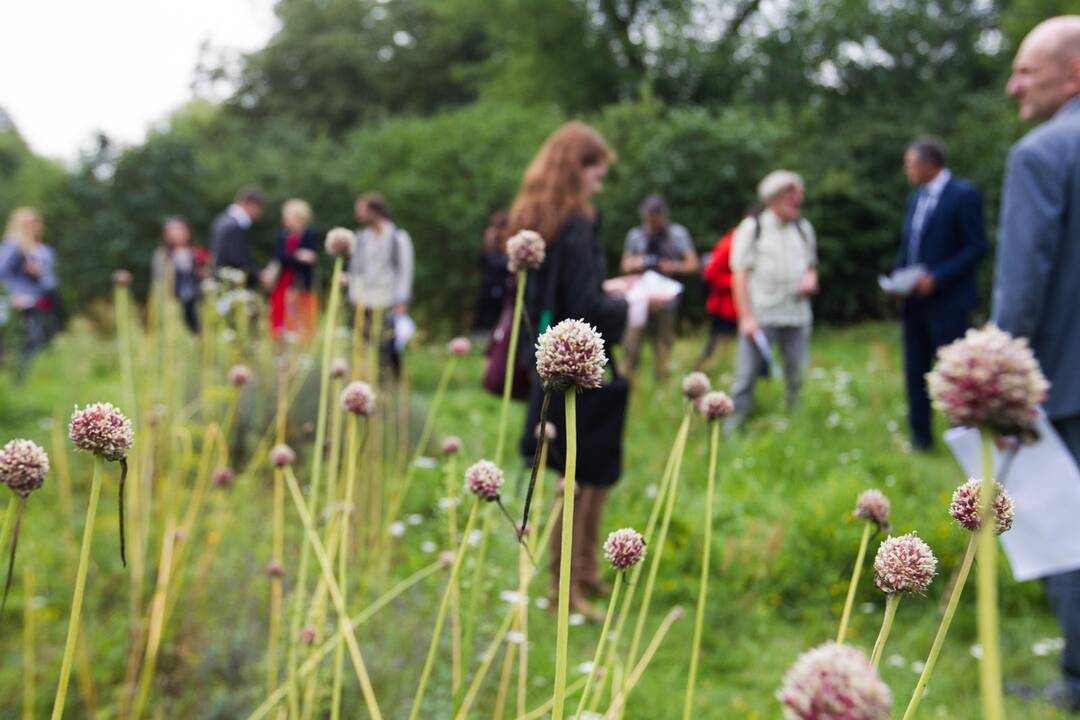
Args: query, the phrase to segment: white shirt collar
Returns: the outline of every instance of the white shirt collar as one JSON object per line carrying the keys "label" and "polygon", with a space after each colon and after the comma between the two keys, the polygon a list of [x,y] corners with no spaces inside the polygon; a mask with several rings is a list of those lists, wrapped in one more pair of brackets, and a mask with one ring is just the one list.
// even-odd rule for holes
{"label": "white shirt collar", "polygon": [[931,181],[924,185],[924,189],[928,195],[936,198],[940,196],[951,177],[951,171],[946,167],[941,170]]}
{"label": "white shirt collar", "polygon": [[233,204],[228,207],[226,212],[234,219],[241,228],[248,229],[252,224],[252,220],[242,207],[237,204]]}

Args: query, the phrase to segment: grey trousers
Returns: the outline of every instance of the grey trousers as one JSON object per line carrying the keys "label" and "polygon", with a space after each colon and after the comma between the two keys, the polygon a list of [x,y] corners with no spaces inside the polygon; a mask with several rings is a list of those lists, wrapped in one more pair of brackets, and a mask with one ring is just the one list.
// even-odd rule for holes
{"label": "grey trousers", "polygon": [[[1074,700],[1080,701],[1080,569],[1043,578],[1048,599],[1061,627],[1065,643],[1062,659],[1062,667],[1063,679]],[[1080,415],[1069,418],[1054,420],[1053,425],[1076,460],[1080,464]]]}
{"label": "grey trousers", "polygon": [[[762,328],[773,350],[779,350],[783,363],[786,405],[790,408],[796,400],[802,384],[804,372],[808,361],[810,339],[812,329],[811,325],[798,326],[766,326]],[[752,406],[754,385],[765,369],[765,361],[752,339],[740,334],[737,345],[735,371],[732,393],[735,410],[728,423],[729,429],[741,424],[746,418]]]}

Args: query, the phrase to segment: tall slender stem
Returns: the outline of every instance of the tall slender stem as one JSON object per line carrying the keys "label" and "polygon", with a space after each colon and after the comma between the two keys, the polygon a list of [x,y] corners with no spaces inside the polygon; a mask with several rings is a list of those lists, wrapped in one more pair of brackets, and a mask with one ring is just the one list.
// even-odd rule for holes
{"label": "tall slender stem", "polygon": [[[345,494],[344,504],[338,525],[340,531],[338,553],[338,579],[344,599],[347,589],[347,571],[349,527],[353,509],[355,477],[356,473],[356,456],[358,448],[358,421],[355,414],[350,413],[348,419],[348,432],[346,445],[347,463]],[[340,716],[345,647],[343,637],[339,637],[335,656],[331,718],[337,720]]]}
{"label": "tall slender stem", "polygon": [[516,280],[516,291],[510,339],[510,343],[508,347],[502,399],[494,462],[498,466],[502,466],[503,454],[505,446],[506,430],[516,361],[517,349],[527,276],[527,270],[518,270]]}
{"label": "tall slender stem", "polygon": [[624,680],[619,683],[622,689],[617,693],[605,717],[609,718],[621,716],[622,709],[627,698],[641,677],[658,650],[660,645],[673,623],[682,617],[684,611],[679,607],[675,607],[667,614],[643,653],[641,658]]}
{"label": "tall slender stem", "polygon": [[515,614],[515,609],[511,608],[507,613],[482,657],[481,664],[465,696],[461,706],[455,715],[455,720],[466,720],[479,692],[482,683],[497,653],[499,645],[503,644],[505,638]]}
{"label": "tall slender stem", "polygon": [[36,676],[35,637],[34,576],[32,568],[24,565],[23,574],[23,700],[22,712],[23,720],[34,720],[35,716],[36,696]]}
{"label": "tall slender stem", "polygon": [[697,673],[708,588],[714,498],[717,460],[720,432],[720,423],[714,420],[710,425],[710,452],[705,509],[704,529],[701,572],[690,663],[683,715],[684,720],[691,720],[696,677]]}
{"label": "tall slender stem", "polygon": [[552,720],[562,720],[564,713],[568,652],[568,628],[571,575],[571,561],[573,549],[573,537],[577,442],[576,419],[576,385],[565,391],[566,459],[565,465],[558,606],[556,658]]}
{"label": "tall slender stem", "polygon": [[102,459],[95,457],[93,463],[93,476],[81,547],[67,636],[59,680],[52,713],[52,720],[59,720],[63,715],[64,707],[77,638],[79,631],[83,601],[95,520],[101,487]]}
{"label": "tall slender stem", "polygon": [[993,506],[995,496],[993,450],[993,436],[988,430],[982,429],[980,435],[982,450],[982,482],[980,496],[981,527],[978,531],[976,580],[977,584],[977,634],[982,650],[979,661],[982,716],[985,720],[1003,720],[1004,716],[1001,676],[1001,662],[999,636],[997,569],[997,544]]}
{"label": "tall slender stem", "polygon": [[9,498],[9,501],[4,515],[2,524],[0,524],[0,555],[2,555],[11,534],[13,523],[20,500],[18,495],[12,493]]}
{"label": "tall slender stem", "polygon": [[931,674],[935,666],[956,610],[974,558],[977,546],[977,535],[973,533],[969,542],[956,578],[944,613],[925,664],[902,720],[912,720],[915,716]]}
{"label": "tall slender stem", "polygon": [[885,645],[889,636],[899,602],[902,594],[893,592],[886,595],[886,602],[882,625],[873,649],[871,660],[872,667],[877,668],[883,655]]}
{"label": "tall slender stem", "polygon": [[844,606],[836,642],[839,644],[843,643],[846,636],[857,588],[871,533],[871,522],[864,522],[864,526],[857,555]]}
{"label": "tall slender stem", "polygon": [[617,572],[614,584],[597,645],[582,694],[574,714],[574,718],[580,718],[593,680],[597,672],[607,638],[609,626],[616,607],[623,579],[625,572]]}

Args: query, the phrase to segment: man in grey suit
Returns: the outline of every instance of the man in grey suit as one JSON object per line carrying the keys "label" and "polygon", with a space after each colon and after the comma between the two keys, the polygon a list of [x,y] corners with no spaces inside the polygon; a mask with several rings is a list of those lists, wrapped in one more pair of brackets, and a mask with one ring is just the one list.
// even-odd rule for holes
{"label": "man in grey suit", "polygon": [[[1052,387],[1044,410],[1074,456],[1080,463],[1080,16],[1062,16],[1043,21],[1024,40],[1017,53],[1006,91],[1017,100],[1021,119],[1042,122],[1021,139],[1009,152],[1003,191],[993,313],[994,320],[1003,330],[1028,339]],[[1080,569],[1044,578],[1048,597],[1062,627],[1066,642],[1062,660],[1063,681],[1046,688],[1041,695],[1070,712],[1080,712]]]}

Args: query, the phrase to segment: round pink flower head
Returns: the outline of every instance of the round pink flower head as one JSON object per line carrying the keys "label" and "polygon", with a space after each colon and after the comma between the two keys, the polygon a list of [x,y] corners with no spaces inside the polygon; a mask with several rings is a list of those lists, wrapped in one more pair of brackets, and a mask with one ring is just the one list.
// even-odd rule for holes
{"label": "round pink flower head", "polygon": [[354,414],[368,416],[373,411],[375,403],[375,394],[370,386],[362,381],[353,381],[344,388],[341,394],[342,407],[347,411]]}
{"label": "round pink flower head", "polygon": [[115,269],[111,276],[112,281],[115,285],[124,286],[130,286],[134,280],[131,272],[125,269]]}
{"label": "round pink flower head", "polygon": [[702,372],[695,371],[690,373],[685,376],[682,382],[682,391],[684,396],[687,400],[694,401],[706,394],[711,388],[711,383],[707,375]]}
{"label": "round pink flower head", "polygon": [[595,328],[580,320],[567,319],[547,329],[536,344],[536,369],[547,391],[563,391],[575,386],[580,389],[598,388],[602,381],[607,360],[601,335]]}
{"label": "round pink flower head", "polygon": [[302,643],[306,645],[310,645],[313,644],[317,636],[317,632],[315,626],[304,626],[300,631],[299,638]]}
{"label": "round pink flower head", "polygon": [[492,462],[485,460],[481,460],[468,468],[465,473],[465,480],[466,488],[480,498],[489,501],[495,501],[499,496],[499,492],[504,482],[503,472]]}
{"label": "round pink flower head", "polygon": [[220,467],[214,470],[212,477],[213,484],[218,487],[225,487],[231,484],[235,477],[234,471],[227,467]]}
{"label": "round pink flower head", "polygon": [[534,270],[540,267],[545,258],[546,247],[542,236],[537,232],[530,230],[522,230],[507,240],[506,249],[508,260],[508,270],[513,273],[523,270]]}
{"label": "round pink flower head", "polygon": [[279,468],[291,465],[296,461],[296,454],[292,448],[285,444],[277,444],[271,450],[269,456],[271,462],[274,466]]}
{"label": "round pink flower head", "polygon": [[351,230],[343,227],[335,227],[328,232],[325,239],[325,248],[327,253],[333,257],[345,257],[351,255],[355,241],[355,236]]}
{"label": "round pink flower head", "polygon": [[[981,525],[981,492],[982,480],[973,477],[957,488],[953,494],[949,514],[964,528],[972,532],[980,530]],[[994,481],[995,495],[992,509],[995,517],[995,533],[999,535],[1011,529],[1014,519],[1014,504],[1011,497],[1000,483]]]}
{"label": "round pink flower head", "polygon": [[803,653],[787,672],[777,696],[784,708],[784,717],[788,720],[889,720],[892,706],[891,692],[863,652],[852,646],[829,642]]}
{"label": "round pink flower head", "polygon": [[645,542],[641,534],[631,528],[624,528],[610,533],[603,545],[604,555],[616,570],[622,571],[631,568],[644,558],[646,550]]}
{"label": "round pink flower head", "polygon": [[924,593],[929,586],[936,573],[937,560],[929,546],[913,532],[899,537],[888,537],[879,547],[874,561],[875,583],[884,593]]}
{"label": "round pink flower head", "polygon": [[875,523],[879,529],[887,532],[890,528],[889,518],[890,502],[882,492],[876,489],[871,489],[863,492],[858,496],[854,513],[855,517]]}
{"label": "round pink flower head", "polygon": [[442,440],[442,450],[443,454],[450,455],[455,454],[461,450],[462,442],[460,438],[456,436],[448,436]]}
{"label": "round pink flower head", "polygon": [[730,415],[734,410],[734,406],[732,400],[726,393],[719,391],[709,391],[697,400],[697,410],[709,421],[716,420]]}
{"label": "round pink flower head", "polygon": [[467,354],[471,349],[471,342],[468,338],[459,336],[450,340],[447,346],[447,349],[450,354],[456,356],[462,356]]}
{"label": "round pink flower head", "polygon": [[41,487],[50,468],[48,456],[44,450],[34,442],[24,439],[15,439],[8,442],[0,451],[0,484],[4,484],[17,494],[24,497]]}
{"label": "round pink flower head", "polygon": [[284,570],[282,565],[275,561],[271,561],[266,566],[265,570],[268,576],[272,578],[281,578],[284,574]]}
{"label": "round pink flower head", "polygon": [[250,382],[252,375],[250,368],[245,365],[240,364],[231,367],[228,373],[228,379],[230,384],[235,388],[242,388]]}
{"label": "round pink flower head", "polygon": [[935,367],[927,376],[928,389],[935,407],[941,410],[956,425],[986,428],[1005,435],[1029,434],[1036,412],[1036,406],[1045,400],[1049,386],[1026,340],[1013,337],[989,323],[980,330],[970,329],[964,337],[940,349]]}
{"label": "round pink flower head", "polygon": [[109,461],[118,461],[126,459],[127,451],[133,446],[134,434],[130,420],[110,403],[94,403],[80,410],[76,407],[69,424],[69,437],[78,450],[91,452]]}
{"label": "round pink flower head", "polygon": [[331,377],[337,379],[342,379],[348,376],[349,372],[349,366],[347,361],[342,358],[337,358],[332,361],[330,372]]}

